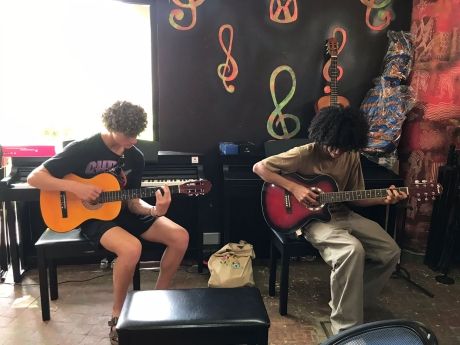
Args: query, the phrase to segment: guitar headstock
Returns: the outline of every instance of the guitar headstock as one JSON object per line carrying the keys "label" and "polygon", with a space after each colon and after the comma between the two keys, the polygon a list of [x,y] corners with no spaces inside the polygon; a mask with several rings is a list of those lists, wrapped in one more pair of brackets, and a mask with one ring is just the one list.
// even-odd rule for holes
{"label": "guitar headstock", "polygon": [[179,189],[181,194],[185,194],[189,196],[195,196],[204,195],[208,193],[211,189],[212,185],[210,181],[202,179],[198,180],[184,183],[179,186]]}
{"label": "guitar headstock", "polygon": [[327,39],[326,45],[327,53],[332,57],[337,57],[338,55],[338,42],[336,38],[334,37],[330,37],[332,38]]}
{"label": "guitar headstock", "polygon": [[415,179],[414,183],[409,186],[409,194],[417,199],[417,201],[424,201],[435,200],[437,196],[438,196],[442,193],[443,187],[438,183],[432,181],[422,180],[420,181]]}

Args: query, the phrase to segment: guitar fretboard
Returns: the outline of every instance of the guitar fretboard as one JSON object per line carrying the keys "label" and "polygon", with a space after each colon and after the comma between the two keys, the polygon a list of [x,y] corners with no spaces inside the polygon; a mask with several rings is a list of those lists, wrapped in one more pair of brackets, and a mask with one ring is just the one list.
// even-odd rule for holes
{"label": "guitar fretboard", "polygon": [[[349,201],[368,199],[379,198],[383,198],[387,196],[387,189],[371,189],[367,190],[347,191],[323,193],[319,194],[318,200],[321,204],[326,203],[344,202]],[[409,192],[408,187],[398,187],[397,190],[404,193],[408,194]]]}
{"label": "guitar fretboard", "polygon": [[[160,186],[155,188],[147,188],[131,189],[115,191],[110,191],[102,192],[97,200],[97,203],[102,203],[118,201],[122,201],[139,198],[150,197],[154,196],[156,191],[160,189]],[[171,194],[180,193],[180,186],[169,186]]]}
{"label": "guitar fretboard", "polygon": [[331,60],[331,64],[329,74],[330,72],[330,86],[331,90],[330,99],[330,105],[332,106],[336,106],[338,105],[338,101],[337,96],[338,98],[337,81],[338,74],[337,65],[337,57],[332,55]]}

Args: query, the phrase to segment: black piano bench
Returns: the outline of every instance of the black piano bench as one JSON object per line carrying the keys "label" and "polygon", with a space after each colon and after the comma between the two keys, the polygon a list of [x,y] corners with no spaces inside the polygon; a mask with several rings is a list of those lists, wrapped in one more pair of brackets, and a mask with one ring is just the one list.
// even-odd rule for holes
{"label": "black piano bench", "polygon": [[258,288],[244,287],[242,288],[200,288],[177,290],[130,291],[125,300],[117,326],[120,345],[203,345],[234,344],[267,345],[270,321]]}
{"label": "black piano bench", "polygon": [[[52,301],[58,299],[57,266],[56,260],[70,258],[78,258],[94,256],[98,256],[102,258],[109,256],[113,256],[113,254],[103,249],[95,249],[87,239],[80,234],[80,229],[75,229],[71,231],[63,233],[55,232],[47,228],[35,244],[37,251],[38,267],[41,303],[42,317],[43,321],[50,320],[50,308],[49,295]],[[139,265],[137,265],[133,280],[133,286],[134,290],[140,290],[140,280]],[[49,285],[48,282],[48,271],[49,273]]]}

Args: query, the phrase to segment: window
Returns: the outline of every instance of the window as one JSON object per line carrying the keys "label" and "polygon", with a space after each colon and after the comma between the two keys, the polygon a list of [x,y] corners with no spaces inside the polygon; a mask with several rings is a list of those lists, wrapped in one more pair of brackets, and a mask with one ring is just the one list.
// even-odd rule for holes
{"label": "window", "polygon": [[113,0],[42,0],[12,1],[0,0],[0,145],[59,145],[65,140],[82,138],[102,130],[101,115],[104,110],[118,100],[126,100],[143,107],[148,115],[148,126],[139,138],[151,140],[153,136],[150,9],[148,5],[131,4]]}

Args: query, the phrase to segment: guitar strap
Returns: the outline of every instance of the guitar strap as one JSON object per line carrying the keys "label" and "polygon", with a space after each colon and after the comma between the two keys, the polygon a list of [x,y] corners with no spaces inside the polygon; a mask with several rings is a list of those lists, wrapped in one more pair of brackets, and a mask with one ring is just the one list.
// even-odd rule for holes
{"label": "guitar strap", "polygon": [[126,185],[127,181],[126,176],[123,171],[123,169],[125,165],[125,159],[124,154],[119,157],[119,158],[116,164],[112,167],[111,168],[106,170],[106,172],[113,174],[117,179],[121,186],[123,187]]}

